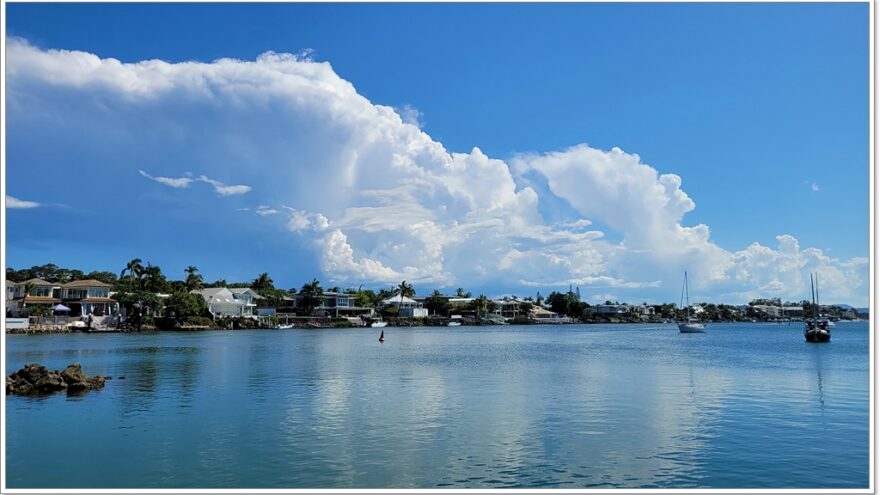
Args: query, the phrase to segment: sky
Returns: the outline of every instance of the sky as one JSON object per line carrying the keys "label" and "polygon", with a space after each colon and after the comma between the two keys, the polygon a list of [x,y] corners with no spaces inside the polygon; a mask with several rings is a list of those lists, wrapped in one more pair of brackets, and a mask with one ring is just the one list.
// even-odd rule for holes
{"label": "sky", "polygon": [[248,280],[268,271],[278,287],[298,287],[315,276],[326,286],[388,287],[406,279],[421,293],[465,287],[476,293],[533,295],[578,286],[585,301],[679,302],[683,270],[688,270],[693,298],[739,304],[757,297],[809,298],[809,273],[819,271],[824,302],[867,306],[869,293],[868,3],[757,4],[7,4],[6,23],[6,264],[17,269],[47,263],[85,270],[120,270],[135,256],[161,267],[168,276],[182,278],[185,266],[196,265],[207,280]]}

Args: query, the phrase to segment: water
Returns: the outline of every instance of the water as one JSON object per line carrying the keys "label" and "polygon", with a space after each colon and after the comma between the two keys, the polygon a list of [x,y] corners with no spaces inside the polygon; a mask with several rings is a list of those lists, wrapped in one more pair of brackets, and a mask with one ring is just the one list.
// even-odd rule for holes
{"label": "water", "polygon": [[35,361],[57,370],[78,361],[86,373],[127,377],[81,397],[6,397],[7,483],[10,488],[236,487],[241,488],[445,488],[556,487],[868,488],[869,334],[866,323],[838,323],[832,343],[805,344],[800,325],[712,324],[707,334],[680,334],[673,325],[602,325],[385,329],[386,343],[379,344],[376,329],[349,329],[86,335],[7,335],[7,374]]}

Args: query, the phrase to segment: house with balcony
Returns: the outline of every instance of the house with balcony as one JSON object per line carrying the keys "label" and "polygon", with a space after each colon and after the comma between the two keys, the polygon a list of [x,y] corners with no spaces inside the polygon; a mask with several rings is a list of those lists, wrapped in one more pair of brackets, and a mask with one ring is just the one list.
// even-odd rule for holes
{"label": "house with balcony", "polygon": [[216,317],[220,316],[225,317],[250,317],[255,316],[256,300],[263,298],[250,288],[234,288],[219,287],[215,288],[208,288],[197,290],[192,290],[191,293],[200,295],[204,300],[208,309],[212,316]]}
{"label": "house with balcony", "polygon": [[417,301],[408,297],[398,295],[389,297],[381,301],[381,307],[396,307],[398,310],[398,315],[401,317],[428,317],[428,309],[424,307],[423,303]]}
{"label": "house with balcony", "polygon": [[[321,298],[321,305],[314,309],[313,313],[320,315],[336,317],[350,317],[367,316],[372,317],[374,313],[373,308],[357,306],[356,303],[355,295],[332,291],[328,292],[323,292]],[[299,301],[303,298],[303,294],[297,294],[296,299],[296,306],[299,306]]]}
{"label": "house with balcony", "polygon": [[109,293],[111,285],[94,279],[74,281],[61,285],[61,303],[71,309],[68,316],[107,316],[118,313],[119,303],[111,298]]}
{"label": "house with balcony", "polygon": [[[19,283],[11,282],[7,282],[6,300],[7,310],[11,316],[15,317],[26,314],[28,305],[52,306],[62,302],[61,297],[62,288],[61,284],[50,282],[40,279],[35,278]],[[32,286],[26,295],[25,293],[25,287]]]}

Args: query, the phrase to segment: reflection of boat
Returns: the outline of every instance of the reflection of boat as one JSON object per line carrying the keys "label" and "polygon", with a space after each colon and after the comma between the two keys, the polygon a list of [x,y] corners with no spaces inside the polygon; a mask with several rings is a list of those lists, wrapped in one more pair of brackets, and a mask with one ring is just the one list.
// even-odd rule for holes
{"label": "reflection of boat", "polygon": [[818,310],[819,306],[818,289],[818,272],[816,276],[815,290],[813,283],[813,276],[811,272],[811,297],[815,311],[815,317],[806,320],[804,330],[804,336],[807,342],[812,343],[820,343],[829,342],[831,337],[831,332],[828,324],[828,320],[819,318]]}
{"label": "reflection of boat", "polygon": [[686,320],[682,322],[678,322],[678,327],[681,333],[705,333],[705,326],[697,320],[692,318],[690,314],[689,291],[687,275],[687,271],[685,270],[683,287],[682,302],[686,302]]}

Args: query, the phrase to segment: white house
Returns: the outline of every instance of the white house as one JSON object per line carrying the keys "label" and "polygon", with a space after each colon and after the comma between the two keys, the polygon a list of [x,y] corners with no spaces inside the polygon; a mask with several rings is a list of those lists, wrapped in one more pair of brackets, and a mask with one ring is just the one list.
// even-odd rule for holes
{"label": "white house", "polygon": [[253,316],[255,313],[254,309],[256,306],[255,300],[263,298],[250,288],[239,288],[231,289],[223,287],[224,288],[210,288],[190,291],[192,293],[197,294],[203,297],[210,313],[214,316],[231,316],[235,317],[244,316]]}
{"label": "white house", "polygon": [[428,317],[428,309],[424,308],[423,304],[408,297],[397,296],[392,296],[381,301],[381,306],[386,307],[392,306],[398,308],[398,315],[402,317]]}

